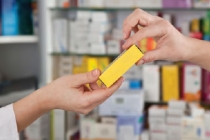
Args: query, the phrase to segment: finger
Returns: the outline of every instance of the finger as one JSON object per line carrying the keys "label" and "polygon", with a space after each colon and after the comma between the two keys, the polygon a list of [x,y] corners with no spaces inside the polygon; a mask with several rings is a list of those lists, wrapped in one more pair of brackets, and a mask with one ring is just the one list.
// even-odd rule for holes
{"label": "finger", "polygon": [[135,34],[129,38],[128,38],[126,42],[123,46],[123,49],[127,49],[128,48],[132,45],[141,40],[146,38],[151,37],[163,36],[166,32],[165,26],[162,25],[165,25],[161,23],[159,24],[153,25],[146,27],[145,27],[140,30]]}
{"label": "finger", "polygon": [[87,96],[85,96],[90,104],[94,104],[103,102],[104,101],[108,98],[118,89],[119,89],[119,88],[124,80],[123,78],[120,78],[114,85],[109,88],[104,89],[100,89],[92,91],[90,94],[90,92],[84,93],[89,95]]}
{"label": "finger", "polygon": [[154,20],[155,22],[155,16],[153,16],[144,11],[140,9],[136,9],[132,14],[127,17],[129,18],[126,18],[123,24],[123,27],[124,39],[127,39],[129,37],[132,30],[135,26],[140,25],[144,27],[150,25]]}
{"label": "finger", "polygon": [[100,75],[100,70],[96,69],[94,70],[86,73],[74,75],[72,79],[70,79],[74,81],[73,84],[75,86],[81,86],[81,85],[93,83],[97,81]]}
{"label": "finger", "polygon": [[91,90],[95,90],[99,89],[99,87],[97,83],[98,82],[94,82],[89,84],[91,89]]}
{"label": "finger", "polygon": [[164,54],[161,50],[162,49],[157,49],[153,50],[146,52],[141,60],[140,59],[138,63],[137,61],[137,65],[141,65],[145,63],[152,62],[156,60],[163,60]]}

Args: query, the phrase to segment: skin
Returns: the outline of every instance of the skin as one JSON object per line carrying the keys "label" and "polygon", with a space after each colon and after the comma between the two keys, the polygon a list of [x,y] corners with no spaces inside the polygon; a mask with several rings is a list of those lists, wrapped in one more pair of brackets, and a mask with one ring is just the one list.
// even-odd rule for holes
{"label": "skin", "polygon": [[[46,86],[36,91],[30,95],[17,102],[13,106],[14,110],[18,129],[19,133],[21,131],[33,122],[42,115],[54,109],[62,109],[68,111],[72,111],[77,112],[82,114],[86,114],[92,110],[103,102],[113,94],[121,85],[124,79],[120,78],[112,87],[106,88],[103,84],[101,87],[97,85],[96,81],[97,81],[100,75],[100,72],[97,68],[96,70],[86,73],[75,75],[71,75],[59,78]],[[90,89],[85,85],[90,84]]]}
{"label": "skin", "polygon": [[[175,29],[173,25],[167,21],[159,17],[151,15],[140,9],[136,9],[135,11],[126,18],[123,24],[123,28],[124,38],[127,39],[125,44],[123,46],[124,50],[128,48],[132,45],[145,38],[152,37],[156,40],[157,46],[155,50],[149,51],[145,53],[145,55],[137,64],[141,64],[157,60],[178,61],[187,61],[196,64],[209,71],[210,71],[210,43],[205,41],[195,39],[182,35],[179,31]],[[132,30],[136,33],[132,36],[130,35]],[[139,30],[138,28],[139,24],[143,28]]]}

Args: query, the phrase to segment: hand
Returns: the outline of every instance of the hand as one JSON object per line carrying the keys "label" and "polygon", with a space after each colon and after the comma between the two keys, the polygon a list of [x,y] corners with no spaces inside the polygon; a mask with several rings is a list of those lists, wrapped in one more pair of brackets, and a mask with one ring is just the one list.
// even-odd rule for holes
{"label": "hand", "polygon": [[[103,85],[99,87],[96,82],[98,79],[100,75],[100,71],[96,69],[96,70],[89,72],[81,74],[62,77],[56,80],[44,88],[46,94],[48,94],[49,102],[48,102],[51,109],[62,109],[70,111],[78,112],[79,113],[86,114],[92,110],[103,102],[115,92],[121,85],[123,81],[123,78],[120,78],[112,87],[108,88],[107,88]],[[86,85],[86,84],[90,84],[90,90]]]}
{"label": "hand", "polygon": [[[123,46],[124,50],[130,47],[131,45],[136,43],[141,40],[149,37],[153,37],[156,40],[157,44],[156,49],[146,52],[145,55],[137,64],[141,64],[157,60],[179,61],[184,60],[189,60],[191,56],[189,56],[193,53],[191,47],[190,49],[188,44],[190,38],[186,37],[183,35],[177,30],[167,21],[159,17],[155,16],[153,16],[140,9],[136,9],[133,13],[126,18],[124,22],[123,27],[124,38],[128,40],[126,42]],[[134,35],[130,37],[131,31],[134,31],[135,33]],[[139,24],[143,28],[139,30],[138,29]]]}

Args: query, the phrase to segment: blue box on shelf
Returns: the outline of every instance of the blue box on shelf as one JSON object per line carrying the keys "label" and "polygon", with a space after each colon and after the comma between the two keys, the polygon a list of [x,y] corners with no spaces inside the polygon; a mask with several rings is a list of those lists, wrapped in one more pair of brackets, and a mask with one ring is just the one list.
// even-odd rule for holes
{"label": "blue box on shelf", "polygon": [[2,8],[1,6],[2,10],[2,35],[5,36],[13,36],[18,35],[19,30],[18,29],[18,5],[17,0],[2,0]]}

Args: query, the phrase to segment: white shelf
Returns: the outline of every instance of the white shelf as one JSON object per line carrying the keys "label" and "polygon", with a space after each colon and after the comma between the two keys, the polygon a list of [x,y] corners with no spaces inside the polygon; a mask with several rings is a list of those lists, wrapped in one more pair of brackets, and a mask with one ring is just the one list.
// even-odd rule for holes
{"label": "white shelf", "polygon": [[37,43],[38,41],[38,37],[36,36],[31,35],[33,36],[1,36],[0,39],[0,44],[7,44],[22,43]]}

